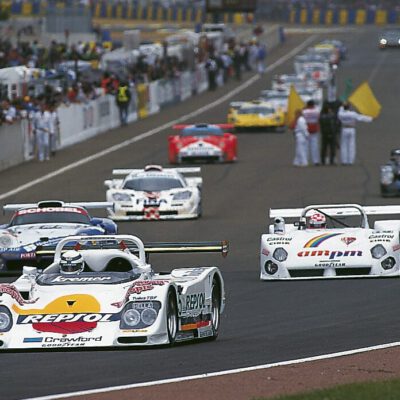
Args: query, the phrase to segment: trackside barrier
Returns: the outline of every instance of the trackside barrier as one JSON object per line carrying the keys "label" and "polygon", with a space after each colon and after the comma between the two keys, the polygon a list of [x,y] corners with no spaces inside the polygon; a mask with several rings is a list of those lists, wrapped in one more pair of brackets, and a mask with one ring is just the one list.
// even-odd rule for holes
{"label": "trackside barrier", "polygon": [[23,130],[21,128],[21,121],[11,125],[2,125],[0,129],[0,170],[8,168],[21,163],[25,161],[24,147],[25,139]]}
{"label": "trackside barrier", "polygon": [[[118,107],[116,105],[114,96],[108,95],[91,101],[86,104],[72,104],[68,106],[59,106],[58,111],[60,122],[60,138],[59,149],[63,148],[87,139],[116,127],[120,124]],[[134,100],[130,105],[128,121],[137,121],[136,101]]]}
{"label": "trackside barrier", "polygon": [[[165,107],[184,101],[194,94],[202,93],[208,89],[208,75],[204,63],[196,65],[195,71],[185,71],[177,77],[170,79],[163,79],[146,84],[138,84],[132,91],[132,99],[129,107],[128,122],[132,122],[158,112]],[[68,105],[63,105],[58,108],[58,112],[60,123],[60,130],[57,140],[57,148],[61,149],[80,142],[119,126],[120,125],[119,112],[114,96],[106,95],[85,103],[76,103]],[[10,125],[0,125],[0,171],[35,158],[35,142],[31,122],[27,118]],[[279,32],[278,27],[267,31],[265,35],[269,50],[279,43]]]}

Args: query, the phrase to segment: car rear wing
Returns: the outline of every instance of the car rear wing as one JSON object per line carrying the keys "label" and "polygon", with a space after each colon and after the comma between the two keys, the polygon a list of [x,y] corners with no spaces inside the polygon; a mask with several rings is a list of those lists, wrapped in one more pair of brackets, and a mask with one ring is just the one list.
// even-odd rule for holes
{"label": "car rear wing", "polygon": [[41,201],[37,203],[33,203],[7,204],[3,206],[3,211],[6,212],[18,211],[18,210],[26,208],[49,208],[72,207],[82,207],[86,209],[105,209],[114,207],[112,202],[66,202],[55,200],[45,201]]}
{"label": "car rear wing", "polygon": [[270,209],[269,218],[281,217],[292,218],[297,218],[304,217],[308,211],[318,209],[322,210],[332,216],[345,216],[370,215],[387,215],[400,214],[400,205],[376,206],[361,206],[357,204],[330,204],[325,205],[313,205],[302,208],[280,209]]}
{"label": "car rear wing", "polygon": [[113,249],[118,248],[122,250],[128,249],[129,251],[138,255],[142,262],[147,262],[148,255],[154,253],[183,253],[206,252],[220,252],[224,257],[228,255],[229,245],[227,241],[188,242],[154,242],[144,243],[138,237],[131,235],[94,235],[90,236],[72,236],[61,239],[59,243],[55,246],[44,247],[36,251],[36,255],[40,257],[49,257],[53,255],[56,262],[60,259],[62,252],[72,249],[80,250],[97,249]]}
{"label": "car rear wing", "polygon": [[[179,168],[163,168],[159,170],[160,172],[164,171],[165,172],[170,172],[175,171],[184,174],[200,173],[202,168],[198,167],[191,167],[181,168],[177,167]],[[128,175],[132,173],[139,173],[144,171],[146,170],[140,169],[114,169],[112,172],[113,175],[124,175],[124,176]]]}
{"label": "car rear wing", "polygon": [[217,127],[223,130],[230,130],[234,129],[234,126],[235,125],[226,123],[227,124],[178,124],[173,126],[173,129],[176,130],[182,130],[188,127],[197,128],[201,129],[202,128],[213,127]]}

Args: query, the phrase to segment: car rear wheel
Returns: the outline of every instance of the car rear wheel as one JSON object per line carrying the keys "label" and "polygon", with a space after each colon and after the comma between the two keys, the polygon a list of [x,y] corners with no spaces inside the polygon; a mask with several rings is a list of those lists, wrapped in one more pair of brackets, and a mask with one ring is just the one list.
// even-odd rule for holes
{"label": "car rear wheel", "polygon": [[218,336],[220,324],[221,304],[221,293],[219,284],[216,278],[214,278],[212,286],[211,301],[211,322],[213,334],[210,340],[215,340]]}
{"label": "car rear wheel", "polygon": [[167,318],[167,330],[169,342],[171,346],[175,344],[178,331],[178,310],[177,305],[176,296],[173,290],[170,290],[168,294],[167,301],[166,320]]}

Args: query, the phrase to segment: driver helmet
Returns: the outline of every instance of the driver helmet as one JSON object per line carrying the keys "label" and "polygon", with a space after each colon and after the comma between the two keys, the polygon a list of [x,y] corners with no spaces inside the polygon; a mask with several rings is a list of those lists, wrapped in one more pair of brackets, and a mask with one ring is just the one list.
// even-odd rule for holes
{"label": "driver helmet", "polygon": [[326,228],[326,217],[321,213],[317,212],[313,214],[312,214],[309,219],[309,228],[312,229],[322,229]]}
{"label": "driver helmet", "polygon": [[61,258],[59,263],[60,267],[60,272],[63,274],[78,274],[84,270],[84,260],[82,255],[78,251],[74,250],[69,250],[61,255]]}
{"label": "driver helmet", "polygon": [[400,164],[400,149],[395,149],[391,151],[391,160],[398,164]]}

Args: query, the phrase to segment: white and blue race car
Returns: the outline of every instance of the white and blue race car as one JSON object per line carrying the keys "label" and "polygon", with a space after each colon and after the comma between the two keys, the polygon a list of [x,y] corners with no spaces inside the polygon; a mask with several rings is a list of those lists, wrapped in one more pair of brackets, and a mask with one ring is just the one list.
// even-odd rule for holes
{"label": "white and blue race car", "polygon": [[198,218],[202,215],[201,198],[202,177],[187,177],[183,175],[201,172],[199,167],[182,168],[166,168],[156,165],[149,165],[142,169],[115,169],[112,174],[125,176],[124,179],[105,180],[104,184],[108,189],[106,193],[107,201],[114,204],[108,210],[110,218],[117,221],[138,220],[169,220]]}
{"label": "white and blue race car", "polygon": [[[0,350],[15,349],[34,349],[170,345],[180,341],[208,338],[215,339],[218,335],[220,324],[220,314],[224,311],[225,301],[224,283],[220,270],[214,266],[204,266],[174,269],[168,273],[156,273],[148,262],[148,255],[152,253],[189,252],[227,252],[227,242],[181,243],[154,243],[146,245],[137,237],[129,235],[112,235],[108,236],[74,236],[62,239],[55,249],[54,262],[42,272],[33,267],[24,267],[23,275],[11,284],[0,284]],[[68,273],[60,266],[72,243],[78,256],[82,258],[84,267],[78,272]]]}
{"label": "white and blue race car", "polygon": [[[383,206],[365,207],[355,204],[338,204],[334,205],[316,205],[295,209],[270,209],[270,216],[274,221],[269,227],[269,233],[263,234],[261,238],[260,261],[260,280],[272,280],[365,277],[381,277],[400,276],[400,245],[399,241],[400,219],[376,220],[372,229],[369,224],[368,216],[395,215],[400,213],[400,206]],[[295,220],[288,224],[287,219]]]}
{"label": "white and blue race car", "polygon": [[[8,204],[3,207],[4,211],[10,211],[14,213],[9,223],[0,226],[0,274],[9,274],[21,272],[22,265],[30,265],[41,266],[48,265],[52,257],[52,252],[48,255],[45,250],[53,251],[56,245],[62,238],[72,235],[90,235],[117,234],[117,225],[111,219],[91,217],[87,209],[104,209],[112,207],[112,203],[102,202],[83,202],[65,203],[61,201],[42,201],[37,203],[27,204]],[[41,250],[42,255],[38,256],[37,250]]]}

